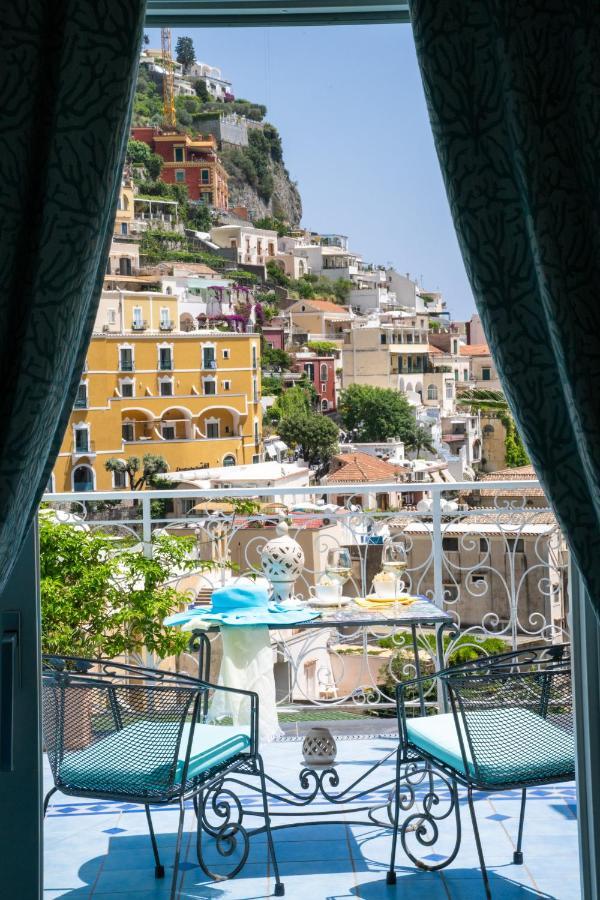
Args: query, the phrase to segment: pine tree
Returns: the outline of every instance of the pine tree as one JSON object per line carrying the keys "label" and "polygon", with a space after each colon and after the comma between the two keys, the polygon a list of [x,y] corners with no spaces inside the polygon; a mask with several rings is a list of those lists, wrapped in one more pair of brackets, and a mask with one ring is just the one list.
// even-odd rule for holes
{"label": "pine tree", "polygon": [[176,45],[176,59],[182,66],[184,75],[188,73],[191,67],[196,61],[194,45],[191,37],[187,36],[183,36],[178,38]]}

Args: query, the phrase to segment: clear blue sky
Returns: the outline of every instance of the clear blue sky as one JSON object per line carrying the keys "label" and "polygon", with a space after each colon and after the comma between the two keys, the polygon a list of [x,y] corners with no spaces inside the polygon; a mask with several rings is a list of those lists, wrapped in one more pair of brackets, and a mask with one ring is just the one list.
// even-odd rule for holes
{"label": "clear blue sky", "polygon": [[[365,261],[394,265],[398,271],[416,276],[428,290],[442,290],[455,319],[469,318],[475,308],[453,228],[429,124],[410,25],[385,26],[247,29],[187,29],[172,32],[173,48],[178,36],[187,34],[193,37],[197,59],[220,67],[238,96],[268,105],[268,118],[281,132],[287,169],[299,186],[304,206],[303,225],[313,230],[348,234],[351,248],[363,255]],[[160,46],[160,32],[150,30],[151,46]]]}

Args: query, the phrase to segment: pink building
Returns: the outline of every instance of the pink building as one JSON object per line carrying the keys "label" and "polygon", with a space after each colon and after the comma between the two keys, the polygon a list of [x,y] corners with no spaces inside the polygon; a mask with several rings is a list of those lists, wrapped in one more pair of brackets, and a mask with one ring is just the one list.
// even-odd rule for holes
{"label": "pink building", "polygon": [[336,357],[331,354],[320,354],[309,351],[302,351],[295,355],[293,370],[301,373],[305,372],[313,385],[319,397],[319,405],[322,412],[334,412],[337,408],[336,379],[335,371],[337,362]]}
{"label": "pink building", "polygon": [[285,349],[285,336],[283,327],[279,326],[274,326],[264,325],[262,328],[262,334],[264,341],[274,349],[283,350]]}

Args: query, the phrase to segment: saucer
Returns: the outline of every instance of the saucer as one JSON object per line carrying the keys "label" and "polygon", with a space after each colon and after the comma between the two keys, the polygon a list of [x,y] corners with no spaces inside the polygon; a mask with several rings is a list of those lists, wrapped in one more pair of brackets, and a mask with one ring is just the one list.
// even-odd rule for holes
{"label": "saucer", "polygon": [[351,600],[351,598],[347,596],[342,596],[337,599],[322,599],[315,597],[310,597],[308,601],[308,606],[319,608],[334,608],[346,606]]}

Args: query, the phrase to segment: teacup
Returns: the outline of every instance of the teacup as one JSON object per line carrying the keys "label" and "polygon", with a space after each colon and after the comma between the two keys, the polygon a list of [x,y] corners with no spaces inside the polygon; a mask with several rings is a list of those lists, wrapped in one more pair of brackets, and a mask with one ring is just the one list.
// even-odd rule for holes
{"label": "teacup", "polygon": [[380,580],[376,578],[373,581],[373,590],[377,597],[386,599],[389,598],[395,598],[397,594],[402,590],[400,585],[396,586],[395,580]]}
{"label": "teacup", "polygon": [[340,589],[337,584],[326,585],[318,584],[315,587],[311,586],[309,592],[311,597],[318,599],[319,601],[336,603],[339,601]]}

